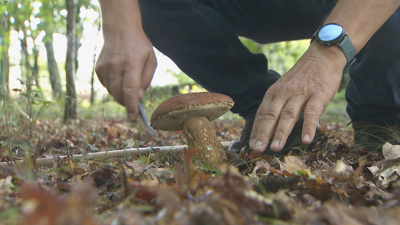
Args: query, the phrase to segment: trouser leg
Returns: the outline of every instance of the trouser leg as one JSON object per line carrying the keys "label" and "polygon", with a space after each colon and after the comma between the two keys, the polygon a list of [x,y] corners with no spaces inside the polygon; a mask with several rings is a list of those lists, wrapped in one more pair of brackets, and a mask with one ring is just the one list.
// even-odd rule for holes
{"label": "trouser leg", "polygon": [[322,0],[314,0],[309,2],[290,0],[272,0],[265,1],[255,0],[142,0],[140,2],[144,30],[156,48],[171,58],[184,72],[209,91],[222,93],[232,97],[235,102],[232,112],[238,113],[247,120],[252,120],[260,103],[267,89],[280,77],[276,72],[268,70],[268,62],[263,54],[253,54],[240,42],[238,35],[250,38],[261,43],[268,43],[286,40],[291,40],[309,38],[322,22],[332,4]]}
{"label": "trouser leg", "polygon": [[356,121],[379,122],[393,123],[400,124],[400,7],[389,19],[373,36],[361,51],[358,53],[356,62],[351,67],[349,73],[351,78],[346,91],[346,98],[348,102],[347,111],[351,119]]}

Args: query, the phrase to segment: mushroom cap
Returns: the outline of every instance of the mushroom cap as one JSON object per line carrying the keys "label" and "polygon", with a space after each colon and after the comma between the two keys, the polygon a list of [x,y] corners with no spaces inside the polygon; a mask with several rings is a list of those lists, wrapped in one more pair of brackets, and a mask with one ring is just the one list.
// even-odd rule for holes
{"label": "mushroom cap", "polygon": [[184,120],[197,117],[207,117],[209,121],[212,121],[225,113],[234,106],[234,101],[228,96],[219,93],[204,92],[200,93],[193,93],[177,95],[164,101],[156,108],[151,117],[151,126],[156,129],[169,131],[182,130],[183,128],[182,124]]}

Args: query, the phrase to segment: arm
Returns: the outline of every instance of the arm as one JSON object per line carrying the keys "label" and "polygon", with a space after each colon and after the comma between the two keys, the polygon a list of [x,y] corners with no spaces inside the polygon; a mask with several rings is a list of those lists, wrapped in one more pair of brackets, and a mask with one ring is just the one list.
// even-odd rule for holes
{"label": "arm", "polygon": [[[319,118],[325,106],[333,97],[337,91],[341,81],[343,70],[346,64],[346,59],[339,47],[325,47],[314,41],[309,48],[296,64],[273,85],[268,90],[258,110],[254,124],[250,140],[250,146],[254,151],[262,152],[266,149],[270,140],[272,139],[271,150],[278,152],[283,148],[289,135],[301,113],[304,112],[304,121],[302,137],[302,142],[309,145],[314,137]],[[358,53],[373,35],[394,12],[400,5],[400,0],[339,0],[334,9],[324,23],[336,23],[342,25],[348,34],[357,52]]]}
{"label": "arm", "polygon": [[96,72],[102,84],[106,87],[108,91],[118,102],[126,107],[129,121],[135,121],[138,114],[138,102],[144,97],[144,92],[150,85],[157,63],[152,44],[148,39],[143,31],[141,15],[137,0],[120,0],[116,1],[104,0],[99,0],[101,8],[104,44],[96,65]]}

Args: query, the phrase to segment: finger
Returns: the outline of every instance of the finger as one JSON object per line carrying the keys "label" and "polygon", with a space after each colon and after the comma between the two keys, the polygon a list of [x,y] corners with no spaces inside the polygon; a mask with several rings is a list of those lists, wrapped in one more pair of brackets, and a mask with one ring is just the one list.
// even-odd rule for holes
{"label": "finger", "polygon": [[[108,71],[108,67],[104,65],[104,57],[102,52],[97,60],[95,68],[95,71],[99,79],[99,80],[103,86],[107,88],[108,82],[108,75],[107,77]],[[103,53],[103,50],[102,51]]]}
{"label": "finger", "polygon": [[[139,97],[140,92],[141,88],[141,75],[143,70],[143,66],[136,66],[136,67],[130,70],[126,70],[123,75],[122,89],[123,91],[123,104],[126,108],[127,110],[128,120],[133,121],[131,122],[136,121],[139,111],[138,104],[140,100]],[[142,65],[145,63],[140,63],[136,65]]]}
{"label": "finger", "polygon": [[268,105],[272,102],[274,98],[272,94],[270,94],[267,92],[264,97],[258,109],[256,114],[255,119],[253,122],[252,133],[251,131],[250,142],[250,148],[254,150],[256,147],[256,143],[257,133],[260,128],[260,124],[263,119],[262,115],[261,117],[262,112],[262,108],[268,107]]}
{"label": "finger", "polygon": [[272,151],[279,152],[285,146],[287,139],[291,132],[295,124],[299,118],[305,101],[305,96],[295,96],[289,99],[289,100],[283,109],[280,115],[278,124],[276,128],[273,140],[270,147]]}
{"label": "finger", "polygon": [[257,123],[258,125],[258,129],[253,130],[256,132],[255,137],[255,141],[252,141],[253,145],[255,143],[253,150],[259,152],[263,152],[268,147],[270,139],[273,137],[274,132],[279,120],[279,116],[282,110],[286,103],[286,99],[282,98],[275,98],[267,105],[265,104],[261,104],[256,116],[258,119]]}
{"label": "finger", "polygon": [[154,52],[151,52],[145,65],[143,71],[141,81],[141,89],[140,93],[143,93],[141,96],[139,93],[139,98],[142,99],[144,95],[144,89],[145,91],[150,85],[155,72],[157,65],[157,60],[155,56]]}
{"label": "finger", "polygon": [[316,129],[317,129],[318,124],[320,115],[322,114],[323,109],[325,106],[325,100],[322,96],[316,95],[312,95],[309,99],[306,104],[304,111],[304,119],[302,135],[302,142],[305,144],[310,144],[314,138]]}
{"label": "finger", "polygon": [[123,72],[122,70],[112,69],[108,76],[107,75],[109,82],[108,80],[107,86],[106,86],[109,92],[114,98],[116,101],[122,105],[124,105],[123,98],[123,86],[122,88],[123,80]]}

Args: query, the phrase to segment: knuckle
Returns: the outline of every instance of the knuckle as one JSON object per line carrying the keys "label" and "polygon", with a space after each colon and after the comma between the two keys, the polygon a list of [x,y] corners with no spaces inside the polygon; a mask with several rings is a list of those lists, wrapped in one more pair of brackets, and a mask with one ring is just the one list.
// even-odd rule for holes
{"label": "knuckle", "polygon": [[119,66],[120,68],[121,63],[121,59],[118,57],[111,57],[108,62],[107,62],[105,66],[109,67],[110,69],[114,71],[117,70],[118,70]]}
{"label": "knuckle", "polygon": [[322,84],[316,83],[317,84],[313,84],[313,85],[309,90],[309,94],[310,96],[317,95],[321,94],[323,92],[324,88]]}
{"label": "knuckle", "polygon": [[308,116],[314,117],[319,116],[319,112],[318,107],[314,106],[315,105],[311,105],[307,107],[306,107],[304,111],[304,113],[307,117]]}
{"label": "knuckle", "polygon": [[123,88],[123,92],[126,93],[132,93],[134,92],[136,88],[131,84],[124,84]]}
{"label": "knuckle", "polygon": [[282,111],[280,118],[285,119],[295,119],[296,117],[295,112],[292,110],[286,110]]}
{"label": "knuckle", "polygon": [[278,128],[276,131],[276,134],[282,136],[287,136],[288,134],[287,130],[286,130],[282,128]]}
{"label": "knuckle", "polygon": [[274,120],[278,119],[278,116],[276,112],[269,110],[263,113],[260,113],[260,115],[257,115],[261,118],[259,119]]}
{"label": "knuckle", "polygon": [[272,90],[268,90],[264,96],[264,100],[268,101],[272,101],[274,99],[274,95],[270,92],[272,92]]}

